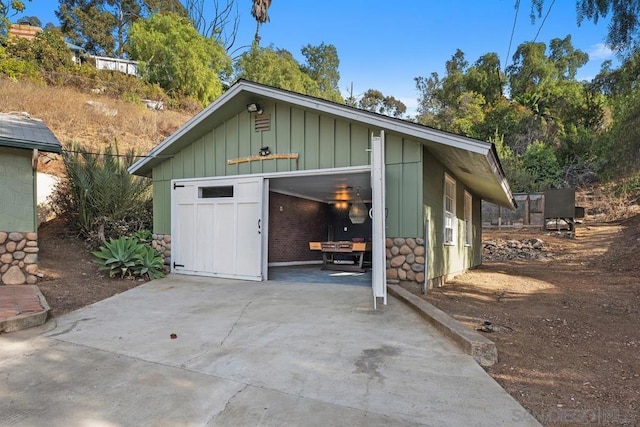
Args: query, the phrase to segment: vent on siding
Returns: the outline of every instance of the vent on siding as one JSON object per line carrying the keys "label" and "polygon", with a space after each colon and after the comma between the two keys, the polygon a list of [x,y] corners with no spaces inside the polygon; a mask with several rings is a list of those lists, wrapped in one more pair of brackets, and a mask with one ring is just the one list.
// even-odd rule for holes
{"label": "vent on siding", "polygon": [[270,129],[270,114],[268,113],[264,113],[260,115],[255,115],[254,128],[255,132],[264,131],[269,131]]}

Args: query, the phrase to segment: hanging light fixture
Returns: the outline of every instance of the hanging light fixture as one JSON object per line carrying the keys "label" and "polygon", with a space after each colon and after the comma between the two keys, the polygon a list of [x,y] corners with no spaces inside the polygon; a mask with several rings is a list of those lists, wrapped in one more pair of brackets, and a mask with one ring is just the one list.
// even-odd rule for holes
{"label": "hanging light fixture", "polygon": [[349,218],[353,224],[360,224],[364,223],[368,213],[367,207],[362,200],[360,196],[359,189],[361,187],[357,187],[356,191],[357,191],[355,200],[354,200],[349,211]]}

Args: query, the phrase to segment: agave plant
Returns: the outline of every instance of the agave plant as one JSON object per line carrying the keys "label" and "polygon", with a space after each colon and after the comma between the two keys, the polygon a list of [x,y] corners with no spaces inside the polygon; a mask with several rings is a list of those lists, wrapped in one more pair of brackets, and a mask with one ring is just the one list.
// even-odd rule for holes
{"label": "agave plant", "polygon": [[108,271],[110,277],[114,277],[117,273],[122,277],[134,275],[135,269],[139,262],[141,249],[145,247],[139,243],[134,239],[123,237],[116,239],[111,239],[100,247],[98,251],[91,252],[97,257],[96,263],[99,265],[99,270]]}
{"label": "agave plant", "polygon": [[135,275],[140,276],[147,275],[150,280],[164,277],[163,269],[164,267],[164,262],[162,256],[154,249],[145,245],[140,245],[140,249],[136,257],[137,262],[134,271]]}

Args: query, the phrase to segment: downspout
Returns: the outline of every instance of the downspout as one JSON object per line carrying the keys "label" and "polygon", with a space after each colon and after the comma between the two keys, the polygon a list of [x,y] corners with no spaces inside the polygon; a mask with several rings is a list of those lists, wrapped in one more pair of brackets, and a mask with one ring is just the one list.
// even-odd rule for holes
{"label": "downspout", "polygon": [[425,216],[424,231],[424,248],[425,246],[424,263],[425,266],[424,271],[424,281],[422,285],[422,294],[427,294],[428,290],[429,273],[429,257],[430,253],[429,246],[429,227],[430,223],[429,219]]}

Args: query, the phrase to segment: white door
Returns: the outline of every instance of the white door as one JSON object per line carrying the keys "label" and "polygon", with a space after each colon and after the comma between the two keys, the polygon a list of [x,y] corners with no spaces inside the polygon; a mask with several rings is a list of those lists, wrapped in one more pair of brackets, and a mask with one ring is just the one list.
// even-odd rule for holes
{"label": "white door", "polygon": [[371,213],[372,219],[372,233],[373,237],[372,248],[372,283],[374,302],[374,309],[376,308],[377,298],[382,298],[383,304],[387,303],[386,267],[385,230],[385,217],[386,213],[385,194],[385,182],[384,131],[381,131],[380,136],[371,136],[371,171],[372,205]]}
{"label": "white door", "polygon": [[178,273],[243,279],[262,281],[262,251],[263,247],[262,218],[263,177],[248,177],[243,178],[184,181],[177,180],[172,183],[172,271]]}

